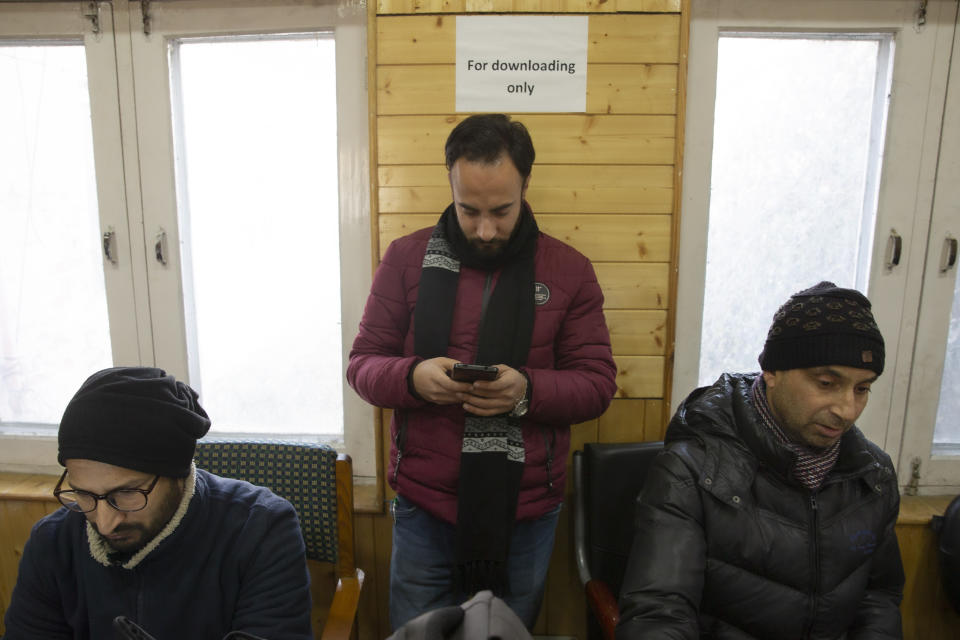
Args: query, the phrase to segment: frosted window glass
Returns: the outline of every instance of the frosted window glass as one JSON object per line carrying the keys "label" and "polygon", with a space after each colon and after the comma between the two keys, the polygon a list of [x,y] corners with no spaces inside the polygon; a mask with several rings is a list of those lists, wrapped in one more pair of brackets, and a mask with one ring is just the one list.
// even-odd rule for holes
{"label": "frosted window glass", "polygon": [[942,378],[934,437],[934,445],[960,445],[960,274],[956,281]]}
{"label": "frosted window glass", "polygon": [[200,369],[191,373],[216,430],[289,434],[342,434],[342,401],[336,91],[333,37],[310,34],[296,38],[181,41],[174,53],[174,74],[179,73],[185,175],[179,176],[181,228],[188,241],[184,275],[188,290],[192,280],[195,313],[196,360]]}
{"label": "frosted window glass", "polygon": [[98,369],[110,366],[112,361],[99,228],[85,56],[83,44],[31,46],[0,46],[0,226],[0,423],[58,424],[66,404],[85,378]]}
{"label": "frosted window glass", "polygon": [[755,371],[773,313],[789,295],[826,279],[851,288],[869,272],[869,252],[858,252],[862,234],[872,235],[874,212],[869,204],[870,139],[878,68],[878,41],[866,39],[822,39],[758,37],[720,37],[706,273],[699,384],[709,384],[723,371]]}

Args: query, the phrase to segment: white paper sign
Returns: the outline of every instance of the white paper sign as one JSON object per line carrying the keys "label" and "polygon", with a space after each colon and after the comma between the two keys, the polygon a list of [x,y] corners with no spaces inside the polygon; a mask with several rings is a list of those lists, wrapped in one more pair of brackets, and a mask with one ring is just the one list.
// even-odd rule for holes
{"label": "white paper sign", "polygon": [[456,16],[456,111],[461,112],[585,112],[586,87],[588,28],[588,16]]}

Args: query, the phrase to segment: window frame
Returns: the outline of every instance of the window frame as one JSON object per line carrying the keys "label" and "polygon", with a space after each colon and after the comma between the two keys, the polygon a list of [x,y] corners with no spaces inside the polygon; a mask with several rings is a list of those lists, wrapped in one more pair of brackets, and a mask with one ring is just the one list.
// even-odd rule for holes
{"label": "window frame", "polygon": [[[291,0],[265,1],[260,5],[237,7],[210,0],[186,0],[174,3],[150,3],[146,22],[141,3],[97,3],[100,28],[95,34],[92,20],[84,14],[86,3],[3,3],[2,38],[83,38],[86,45],[102,229],[113,225],[121,241],[118,274],[105,262],[114,365],[160,366],[189,383],[177,224],[166,40],[184,37],[333,30],[337,53],[337,80],[341,266],[341,335],[343,363],[340,375],[345,377],[347,358],[372,279],[369,173],[370,169],[366,52],[366,7]],[[56,473],[56,425],[5,425],[0,428],[0,470]],[[376,477],[377,459],[374,411],[344,383],[344,449],[351,454],[355,476]],[[151,238],[158,224],[168,233],[169,260],[166,268],[150,258]],[[151,47],[162,55],[148,58]],[[126,22],[130,28],[112,28]]]}
{"label": "window frame", "polygon": [[[901,484],[906,484],[919,493],[960,493],[960,457],[957,445],[947,445],[939,450],[933,443],[945,357],[945,352],[960,265],[955,265],[945,273],[940,272],[941,251],[946,237],[960,238],[960,178],[960,63],[960,22],[954,32],[953,57],[947,89],[929,233],[925,264],[921,306],[915,332],[916,342],[913,358],[914,364],[907,399],[905,423],[912,428],[904,430],[900,464]],[[913,466],[919,460],[919,476],[914,483]]]}
{"label": "window frame", "polygon": [[[98,3],[95,14],[86,14],[83,4],[74,2],[20,2],[1,4],[0,37],[4,42],[26,44],[56,41],[83,43],[86,56],[100,233],[115,231],[116,264],[104,263],[104,276],[113,360],[117,362],[140,359],[144,336],[137,312],[137,282],[145,289],[145,273],[135,267],[143,263],[136,240],[131,235],[127,212],[131,195],[124,171],[122,141],[124,133],[117,97],[121,89],[114,40],[115,11],[112,3]],[[58,474],[56,425],[5,423],[0,426],[0,469],[17,472],[38,472]]]}

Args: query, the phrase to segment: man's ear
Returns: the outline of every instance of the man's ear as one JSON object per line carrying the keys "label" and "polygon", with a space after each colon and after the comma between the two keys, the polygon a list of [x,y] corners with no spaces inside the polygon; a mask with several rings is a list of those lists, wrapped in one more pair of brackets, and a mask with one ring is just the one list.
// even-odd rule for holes
{"label": "man's ear", "polygon": [[447,172],[448,182],[450,190],[450,202],[456,204],[456,200],[457,200],[453,182],[452,170]]}
{"label": "man's ear", "polygon": [[777,377],[776,372],[763,371],[762,375],[767,386],[767,388],[772,388],[776,386],[777,381]]}

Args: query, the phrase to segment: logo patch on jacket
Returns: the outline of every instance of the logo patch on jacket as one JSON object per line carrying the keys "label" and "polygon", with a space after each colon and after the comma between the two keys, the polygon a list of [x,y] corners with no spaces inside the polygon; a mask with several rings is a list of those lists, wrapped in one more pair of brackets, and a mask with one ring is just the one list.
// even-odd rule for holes
{"label": "logo patch on jacket", "polygon": [[550,300],[550,290],[546,285],[540,282],[535,282],[535,290],[534,297],[535,305],[540,306],[544,305]]}
{"label": "logo patch on jacket", "polygon": [[877,541],[876,536],[873,531],[867,530],[861,530],[850,535],[850,541],[851,543],[850,550],[856,552],[866,555],[873,553],[876,547]]}

